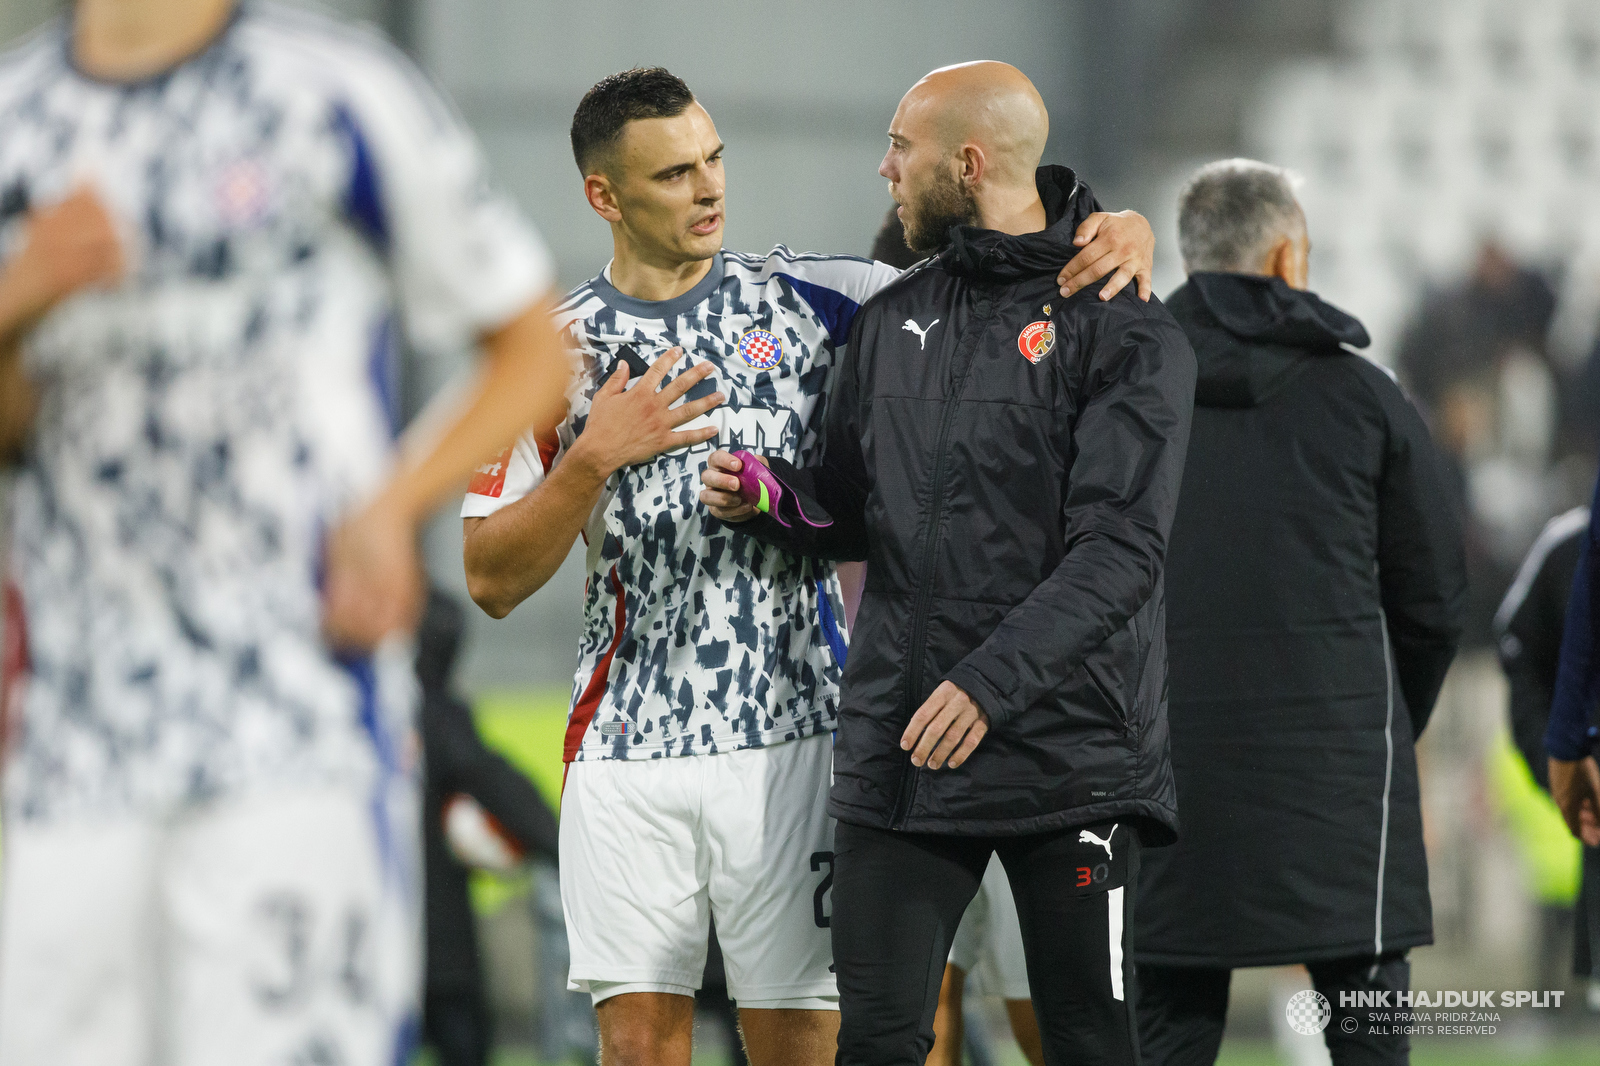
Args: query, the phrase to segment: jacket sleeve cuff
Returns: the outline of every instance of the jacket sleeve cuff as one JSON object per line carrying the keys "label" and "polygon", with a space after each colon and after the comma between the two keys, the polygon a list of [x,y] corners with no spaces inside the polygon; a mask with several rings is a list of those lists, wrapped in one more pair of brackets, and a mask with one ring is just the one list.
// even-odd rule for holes
{"label": "jacket sleeve cuff", "polygon": [[1580,732],[1560,729],[1556,720],[1552,717],[1551,726],[1546,733],[1545,746],[1549,756],[1560,761],[1571,762],[1582,760],[1594,751],[1596,744],[1596,737],[1600,730],[1593,726],[1588,726]]}
{"label": "jacket sleeve cuff", "polygon": [[1002,724],[1010,720],[1013,710],[1008,699],[972,666],[963,661],[946,674],[944,678],[967,694],[988,716],[992,724]]}
{"label": "jacket sleeve cuff", "polygon": [[767,515],[758,512],[750,518],[741,522],[721,523],[724,528],[732,532],[746,534],[764,543],[787,550],[793,550],[791,532]]}

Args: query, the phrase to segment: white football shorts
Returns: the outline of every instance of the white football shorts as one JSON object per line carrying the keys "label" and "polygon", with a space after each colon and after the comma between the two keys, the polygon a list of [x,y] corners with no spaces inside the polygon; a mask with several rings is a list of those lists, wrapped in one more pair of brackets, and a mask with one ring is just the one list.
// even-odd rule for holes
{"label": "white football shorts", "polygon": [[342,1066],[391,1066],[414,1040],[421,963],[415,804],[382,805],[357,789],[282,789],[194,808],[164,819],[109,816],[104,820],[34,824],[11,818],[4,827],[0,898],[0,1061],[9,1066],[280,1066],[287,1063],[338,1063]]}
{"label": "white football shorts", "polygon": [[977,894],[969,905],[952,941],[949,962],[967,974],[966,991],[972,994],[1000,997],[1009,1000],[1031,1000],[1023,941],[1012,890],[998,854],[991,858]]}
{"label": "white football shorts", "polygon": [[560,828],[561,888],[571,953],[569,988],[590,993],[595,1003],[625,992],[663,992],[692,996],[702,983],[712,914],[725,961],[729,995],[743,1009],[838,1009],[829,927],[833,826],[825,811],[831,776],[832,736],[822,735],[770,746],[716,754],[645,760],[584,760],[570,764],[563,797]]}

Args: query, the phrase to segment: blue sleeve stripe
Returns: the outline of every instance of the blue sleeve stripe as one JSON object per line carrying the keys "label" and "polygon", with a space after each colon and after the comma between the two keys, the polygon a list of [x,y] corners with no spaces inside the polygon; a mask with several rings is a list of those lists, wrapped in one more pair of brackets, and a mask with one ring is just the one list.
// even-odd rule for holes
{"label": "blue sleeve stripe", "polygon": [[786,280],[820,318],[828,330],[831,341],[837,348],[847,343],[852,323],[860,304],[835,290],[802,280],[788,273],[776,272],[771,276]]}
{"label": "blue sleeve stripe", "polygon": [[401,427],[400,364],[398,331],[394,314],[384,316],[375,324],[368,359],[367,374],[383,413],[390,440],[397,440]]}
{"label": "blue sleeve stripe", "polygon": [[391,234],[387,216],[383,206],[377,171],[369,145],[350,109],[342,103],[334,108],[333,120],[334,128],[347,142],[351,160],[350,180],[345,193],[344,206],[347,217],[373,244],[381,254],[387,255],[391,246]]}
{"label": "blue sleeve stripe", "polygon": [[819,578],[816,582],[819,599],[819,623],[841,669],[845,666],[847,655],[847,644],[834,615],[826,581]]}

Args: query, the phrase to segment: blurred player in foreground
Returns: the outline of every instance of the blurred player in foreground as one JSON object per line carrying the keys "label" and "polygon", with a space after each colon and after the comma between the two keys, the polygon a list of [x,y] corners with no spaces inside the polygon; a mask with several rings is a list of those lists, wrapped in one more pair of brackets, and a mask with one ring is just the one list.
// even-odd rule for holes
{"label": "blurred player in foreground", "polygon": [[[735,539],[696,503],[697,476],[714,440],[803,463],[815,454],[829,378],[859,305],[899,274],[890,267],[857,257],[796,254],[781,246],[762,256],[722,251],[724,199],[723,146],[709,115],[682,81],[663,69],[619,72],[592,87],[573,116],[572,144],[590,207],[611,226],[615,256],[603,273],[571,292],[558,318],[584,359],[582,383],[558,437],[522,440],[476,478],[463,508],[468,586],[484,610],[501,617],[550,579],[581,531],[588,544],[585,619],[565,750],[569,766],[561,823],[562,888],[572,951],[571,983],[596,1001],[604,1062],[688,1066],[695,995],[704,971],[709,916],[714,917],[749,1056],[755,1066],[833,1061],[838,1015],[828,929],[833,829],[825,811],[844,637],[834,567]],[[1075,289],[1108,272],[1112,291],[1147,273],[1153,241],[1144,220],[1097,214],[1083,226],[1069,279]]]}
{"label": "blurred player in foreground", "polygon": [[[307,16],[223,0],[80,0],[66,17],[0,61],[0,438],[22,465],[12,501],[8,703],[3,898],[0,902],[0,1061],[9,1066],[403,1062],[415,1035],[419,968],[419,870],[409,654],[401,638],[419,607],[416,527],[436,502],[521,429],[557,417],[568,365],[548,320],[552,269],[540,241],[489,188],[474,140],[410,64],[380,39]],[[395,357],[402,328],[423,351],[482,344],[483,374],[423,440],[395,449]]]}

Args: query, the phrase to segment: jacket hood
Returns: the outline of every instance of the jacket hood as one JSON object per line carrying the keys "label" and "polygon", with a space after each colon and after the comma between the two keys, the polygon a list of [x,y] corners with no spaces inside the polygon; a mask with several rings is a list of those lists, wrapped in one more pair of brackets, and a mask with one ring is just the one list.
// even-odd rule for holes
{"label": "jacket hood", "polygon": [[1072,242],[1077,228],[1096,208],[1092,192],[1068,167],[1044,166],[1036,170],[1036,185],[1046,213],[1046,229],[1034,233],[1015,235],[964,225],[950,228],[947,242],[935,260],[951,275],[1009,281],[1056,272],[1079,251]]}
{"label": "jacket hood", "polygon": [[1196,272],[1166,300],[1167,307],[1188,334],[1198,361],[1197,405],[1212,407],[1253,407],[1264,401],[1292,378],[1310,357],[1342,354],[1344,345],[1365,348],[1371,341],[1360,321],[1309,292],[1290,288],[1281,278],[1229,273]]}

